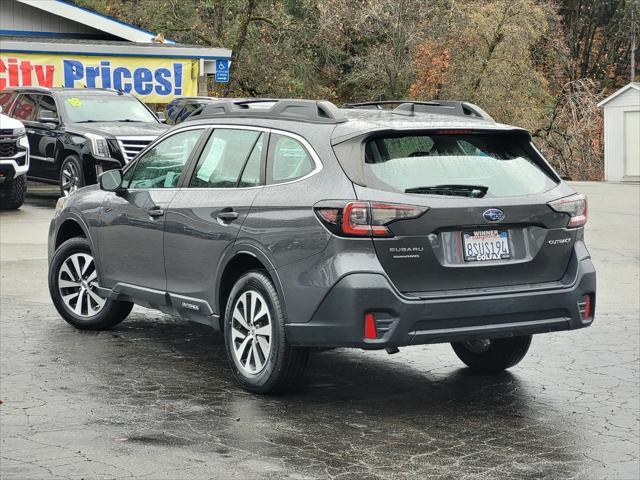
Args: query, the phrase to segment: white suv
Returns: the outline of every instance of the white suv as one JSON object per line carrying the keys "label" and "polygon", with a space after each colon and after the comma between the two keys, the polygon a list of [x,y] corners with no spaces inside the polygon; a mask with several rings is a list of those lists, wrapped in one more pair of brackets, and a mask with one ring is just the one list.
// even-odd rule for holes
{"label": "white suv", "polygon": [[24,125],[19,121],[2,114],[2,107],[0,107],[0,210],[18,209],[23,203],[26,191],[26,176],[29,166],[29,146]]}

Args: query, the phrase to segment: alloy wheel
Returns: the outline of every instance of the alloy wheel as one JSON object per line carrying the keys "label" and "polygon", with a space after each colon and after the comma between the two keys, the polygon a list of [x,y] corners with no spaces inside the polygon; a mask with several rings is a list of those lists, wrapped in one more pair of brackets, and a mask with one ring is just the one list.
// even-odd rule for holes
{"label": "alloy wheel", "polygon": [[266,365],[271,351],[272,335],[272,322],[267,302],[261,294],[255,290],[247,290],[237,300],[233,310],[231,326],[232,330],[231,335],[233,352],[237,362],[241,369],[250,374],[256,374],[263,370]]}
{"label": "alloy wheel", "polygon": [[72,160],[65,163],[61,172],[61,189],[64,196],[67,196],[74,191],[78,189],[78,186],[80,182],[80,178],[78,169],[76,164]]}
{"label": "alloy wheel", "polygon": [[61,299],[69,310],[79,317],[91,317],[97,315],[104,307],[106,300],[98,295],[97,290],[98,285],[97,278],[97,274],[93,257],[85,253],[74,253],[67,258],[63,263],[58,274],[58,287]]}

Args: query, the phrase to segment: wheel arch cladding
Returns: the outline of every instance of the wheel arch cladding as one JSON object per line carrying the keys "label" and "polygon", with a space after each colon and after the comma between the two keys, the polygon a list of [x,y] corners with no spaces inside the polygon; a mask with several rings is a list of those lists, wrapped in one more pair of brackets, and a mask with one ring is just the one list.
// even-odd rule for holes
{"label": "wheel arch cladding", "polygon": [[220,328],[222,331],[224,324],[224,314],[228,298],[234,285],[241,276],[252,270],[260,270],[264,272],[275,285],[273,277],[266,266],[254,255],[244,252],[240,252],[233,257],[226,265],[220,278],[218,292],[218,310],[220,314]]}
{"label": "wheel arch cladding", "polygon": [[81,225],[76,220],[72,219],[67,219],[59,226],[56,236],[55,247],[56,251],[62,243],[72,238],[81,237],[89,239],[85,231]]}

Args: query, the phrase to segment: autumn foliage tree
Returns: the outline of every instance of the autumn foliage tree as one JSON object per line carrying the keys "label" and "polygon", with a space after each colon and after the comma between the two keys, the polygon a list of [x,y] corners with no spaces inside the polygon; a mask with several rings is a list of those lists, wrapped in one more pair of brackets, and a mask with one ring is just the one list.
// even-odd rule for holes
{"label": "autumn foliage tree", "polygon": [[224,0],[74,0],[81,5],[98,10],[181,42],[233,49],[230,84],[209,83],[210,95],[240,97],[291,97],[326,98],[336,102],[409,98],[463,100],[477,103],[497,120],[530,129],[549,160],[566,176],[576,179],[599,179],[602,173],[601,113],[597,108],[597,100],[625,84],[630,54],[629,39],[631,11],[639,6],[637,0]]}
{"label": "autumn foliage tree", "polygon": [[414,63],[416,71],[416,79],[409,89],[409,95],[414,98],[419,99],[439,99],[444,86],[450,82],[449,70],[451,66],[451,55],[447,47],[443,47],[433,40],[426,40],[417,46],[414,53]]}

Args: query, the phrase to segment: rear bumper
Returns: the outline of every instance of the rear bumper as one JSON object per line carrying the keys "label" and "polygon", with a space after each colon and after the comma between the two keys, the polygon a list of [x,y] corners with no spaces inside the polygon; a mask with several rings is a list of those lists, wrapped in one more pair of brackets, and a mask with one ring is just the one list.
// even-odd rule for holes
{"label": "rear bumper", "polygon": [[[590,258],[584,258],[577,263],[573,280],[570,285],[507,292],[422,299],[405,297],[396,291],[384,275],[373,273],[353,273],[344,277],[330,290],[309,322],[286,324],[287,339],[292,345],[335,347],[354,347],[373,349],[416,344],[442,343],[479,338],[495,338],[525,335],[588,327],[593,321],[582,322],[578,304],[588,294],[592,295],[592,306],[595,310],[596,274]],[[378,339],[364,339],[364,317],[366,313],[375,313]]]}

